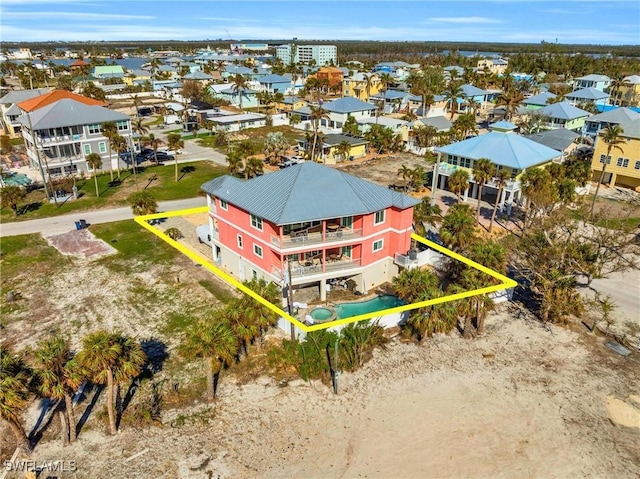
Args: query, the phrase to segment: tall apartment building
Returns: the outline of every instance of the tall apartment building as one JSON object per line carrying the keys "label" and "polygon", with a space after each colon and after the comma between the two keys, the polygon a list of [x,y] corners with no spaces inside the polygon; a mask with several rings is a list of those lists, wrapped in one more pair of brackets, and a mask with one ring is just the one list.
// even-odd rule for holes
{"label": "tall apartment building", "polygon": [[[295,45],[295,54],[293,60],[296,63],[310,63],[313,59],[316,65],[325,65],[330,63],[337,64],[337,47],[334,45]],[[292,62],[292,50],[294,45],[290,44],[282,45],[276,47],[276,55],[283,63],[288,64]]]}

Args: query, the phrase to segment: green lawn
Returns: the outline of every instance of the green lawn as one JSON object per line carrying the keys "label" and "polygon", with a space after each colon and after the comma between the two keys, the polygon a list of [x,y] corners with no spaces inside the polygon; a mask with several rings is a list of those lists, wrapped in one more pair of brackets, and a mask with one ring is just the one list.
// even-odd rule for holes
{"label": "green lawn", "polygon": [[127,206],[126,198],[132,193],[136,191],[136,181],[139,189],[147,188],[153,194],[157,201],[163,201],[196,197],[200,194],[200,188],[203,183],[211,179],[226,173],[225,169],[206,161],[201,161],[185,164],[178,164],[180,180],[176,183],[174,179],[174,165],[169,163],[164,166],[155,166],[139,169],[136,177],[128,169],[121,172],[121,185],[110,185],[110,177],[109,173],[98,176],[98,184],[100,196],[96,198],[94,178],[78,179],[76,185],[80,194],[80,198],[76,200],[70,200],[63,204],[48,204],[43,190],[39,190],[29,193],[27,197],[19,206],[19,215],[15,219],[12,211],[8,208],[0,209],[0,218],[3,222],[27,220],[35,219],[94,209]]}

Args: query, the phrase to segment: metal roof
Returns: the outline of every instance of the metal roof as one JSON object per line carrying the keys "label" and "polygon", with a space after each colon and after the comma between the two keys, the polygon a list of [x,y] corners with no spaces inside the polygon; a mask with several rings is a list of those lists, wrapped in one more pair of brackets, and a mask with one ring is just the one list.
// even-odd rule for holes
{"label": "metal roof", "polygon": [[504,132],[492,131],[485,134],[442,147],[437,147],[436,151],[451,155],[477,160],[481,158],[487,158],[497,165],[523,170],[527,168],[545,163],[562,155],[559,151],[545,146],[512,132]]}
{"label": "metal roof", "polygon": [[488,94],[488,92],[469,84],[463,84],[465,85],[461,85],[462,93],[463,96],[466,97],[483,96]]}
{"label": "metal roof", "polygon": [[539,114],[551,118],[570,120],[578,118],[590,116],[590,113],[586,111],[576,107],[565,101],[548,105],[536,111]]}
{"label": "metal roof", "polygon": [[612,79],[611,78],[605,75],[597,74],[590,74],[588,75],[576,78],[576,80],[585,80],[589,81],[604,82],[609,81]]}
{"label": "metal roof", "polygon": [[327,134],[323,139],[323,145],[329,146],[329,147],[338,145],[343,142],[347,142],[352,146],[361,145],[369,143],[368,141],[362,138],[358,137],[350,136],[339,134]]}
{"label": "metal roof", "polygon": [[187,74],[182,77],[183,79],[188,80],[211,80],[212,78],[211,76],[203,72],[199,71],[195,71]]}
{"label": "metal roof", "polygon": [[22,90],[14,91],[10,91],[0,99],[0,104],[6,104],[19,103],[26,100],[40,96],[49,92],[52,89],[46,88],[42,89]]}
{"label": "metal roof", "polygon": [[291,78],[287,78],[287,77],[275,74],[270,74],[258,79],[259,83],[265,84],[280,83],[289,83],[291,82]]}
{"label": "metal roof", "polygon": [[335,169],[313,162],[307,162],[245,181],[226,175],[210,181],[202,185],[202,190],[272,223],[280,225],[339,217],[366,214],[392,207],[405,209],[418,204],[419,200],[377,185]]}
{"label": "metal roof", "polygon": [[556,95],[550,92],[543,92],[525,99],[522,103],[530,105],[547,105],[549,100],[556,98]]}
{"label": "metal roof", "polygon": [[631,76],[624,77],[623,80],[624,83],[633,84],[640,84],[640,75],[629,75]]}
{"label": "metal roof", "polygon": [[489,125],[489,129],[492,131],[512,131],[516,129],[517,125],[514,124],[505,120],[501,120],[501,121],[496,122]]}
{"label": "metal roof", "polygon": [[591,123],[595,123],[600,122],[618,124],[629,122],[640,118],[640,114],[626,107],[620,107],[597,114],[588,118],[587,121]]}
{"label": "metal roof", "polygon": [[567,98],[583,99],[588,100],[598,100],[610,97],[609,95],[601,91],[591,87],[589,88],[585,88],[571,92],[566,95]]}
{"label": "metal roof", "polygon": [[548,130],[525,136],[527,138],[538,143],[558,151],[563,151],[572,144],[575,139],[580,137],[580,135],[570,130],[561,128],[561,129]]}
{"label": "metal roof", "polygon": [[335,100],[323,105],[323,109],[329,112],[342,113],[349,113],[362,111],[375,110],[377,107],[369,103],[353,97],[343,97]]}
{"label": "metal roof", "polygon": [[235,114],[223,116],[209,117],[206,119],[209,121],[220,124],[230,124],[238,122],[263,120],[267,117],[263,114],[253,113],[244,113],[242,114]]}
{"label": "metal roof", "polygon": [[[129,120],[128,116],[101,106],[91,106],[69,99],[64,99],[38,109],[31,114],[31,123],[34,130],[38,130],[58,127],[97,124],[109,121],[118,121]],[[22,115],[17,119],[21,124],[28,128],[29,122],[26,115]]]}
{"label": "metal roof", "polygon": [[426,126],[431,126],[435,128],[439,131],[445,131],[449,130],[452,126],[451,121],[444,116],[436,116],[432,117],[423,118],[416,121],[419,122]]}
{"label": "metal roof", "polygon": [[622,134],[623,137],[640,139],[640,119],[638,119],[621,125],[624,130]]}

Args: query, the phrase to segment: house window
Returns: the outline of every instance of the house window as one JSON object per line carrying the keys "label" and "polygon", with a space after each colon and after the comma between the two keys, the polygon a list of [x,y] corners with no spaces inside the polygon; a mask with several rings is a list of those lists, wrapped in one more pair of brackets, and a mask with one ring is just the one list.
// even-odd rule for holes
{"label": "house window", "polygon": [[91,145],[89,144],[85,144],[84,147],[84,152],[85,156],[91,154]]}
{"label": "house window", "polygon": [[263,219],[254,215],[251,215],[251,226],[261,231],[263,230],[262,220]]}
{"label": "house window", "polygon": [[378,239],[380,240],[374,241],[372,247],[372,251],[375,252],[382,250],[383,246],[383,239]]}
{"label": "house window", "polygon": [[374,224],[374,225],[378,225],[384,223],[385,219],[385,210],[380,210],[375,213]]}
{"label": "house window", "polygon": [[124,121],[117,121],[116,123],[118,132],[119,131],[124,131],[128,130],[128,126],[127,121],[123,120]]}
{"label": "house window", "polygon": [[106,143],[104,142],[100,142],[99,145],[99,152],[102,153],[106,153],[107,151]]}
{"label": "house window", "polygon": [[242,249],[243,247],[243,239],[241,235],[237,235],[237,244],[238,248]]}
{"label": "house window", "polygon": [[617,159],[617,166],[620,167],[624,167],[624,168],[628,167],[629,163],[629,159],[623,158],[621,157]]}
{"label": "house window", "polygon": [[635,170],[640,170],[640,161],[636,161],[634,167]]}
{"label": "house window", "polygon": [[87,126],[89,135],[90,134],[97,134],[101,132],[101,125],[99,124],[91,124]]}
{"label": "house window", "polygon": [[228,211],[228,202],[224,200],[221,199],[219,200],[220,204],[220,208],[226,211],[227,209]]}
{"label": "house window", "polygon": [[256,244],[254,244],[253,249],[254,254],[259,257],[262,258],[263,256],[263,252],[262,247]]}
{"label": "house window", "polygon": [[609,164],[611,163],[611,157],[606,155],[601,155],[600,158],[600,163],[605,163],[605,159],[606,159],[606,163]]}

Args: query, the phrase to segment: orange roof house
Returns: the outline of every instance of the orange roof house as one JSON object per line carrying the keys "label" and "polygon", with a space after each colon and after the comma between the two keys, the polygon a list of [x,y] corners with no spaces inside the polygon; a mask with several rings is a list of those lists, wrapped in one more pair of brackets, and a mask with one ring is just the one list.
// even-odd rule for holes
{"label": "orange roof house", "polygon": [[87,66],[91,65],[90,64],[80,59],[78,59],[68,66],[70,67],[73,68],[79,68]]}
{"label": "orange roof house", "polygon": [[50,92],[30,99],[17,104],[19,108],[26,112],[31,112],[48,105],[64,99],[71,99],[89,106],[101,106],[105,107],[109,105],[105,102],[97,100],[70,92],[66,90],[54,90]]}
{"label": "orange roof house", "polygon": [[326,79],[330,87],[335,85],[342,84],[343,75],[343,71],[338,68],[334,67],[321,67],[316,73],[316,77],[320,80]]}

